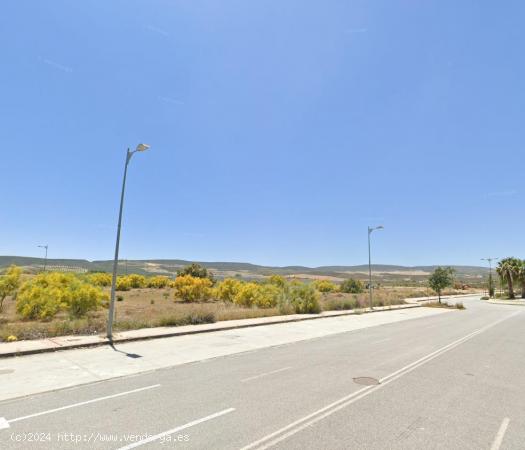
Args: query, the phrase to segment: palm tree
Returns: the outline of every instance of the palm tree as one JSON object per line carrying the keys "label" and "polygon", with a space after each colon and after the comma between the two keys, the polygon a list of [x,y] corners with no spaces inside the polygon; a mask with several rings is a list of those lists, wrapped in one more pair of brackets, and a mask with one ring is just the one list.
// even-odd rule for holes
{"label": "palm tree", "polygon": [[509,299],[515,299],[514,286],[514,280],[518,277],[519,267],[521,266],[521,262],[519,259],[512,257],[508,257],[503,259],[498,263],[497,272],[501,279],[508,283]]}
{"label": "palm tree", "polygon": [[520,264],[519,264],[517,273],[517,277],[521,284],[521,298],[525,300],[525,260],[520,260]]}

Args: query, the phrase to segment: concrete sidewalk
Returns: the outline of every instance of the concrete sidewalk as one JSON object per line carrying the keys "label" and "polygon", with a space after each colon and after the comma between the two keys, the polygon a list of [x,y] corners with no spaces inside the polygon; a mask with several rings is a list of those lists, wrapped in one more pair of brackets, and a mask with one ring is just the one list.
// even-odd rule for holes
{"label": "concrete sidewalk", "polygon": [[[317,314],[299,314],[225,321],[215,323],[172,327],[164,327],[146,328],[115,333],[113,341],[114,344],[135,341],[221,331],[227,330],[311,320],[366,313],[371,313],[367,310],[344,310],[342,311],[328,311]],[[0,358],[80,348],[85,348],[111,344],[108,339],[100,335],[70,335],[34,340],[25,340],[6,343],[0,343]],[[373,312],[377,312],[418,307],[427,301],[437,300],[438,297],[421,297],[419,298],[407,298],[404,305],[394,305],[374,308]],[[452,299],[472,296],[473,294],[443,296],[442,300]]]}
{"label": "concrete sidewalk", "polygon": [[23,396],[156,370],[194,362],[202,362],[210,359],[325,337],[347,332],[389,324],[444,315],[462,313],[448,309],[406,306],[383,313],[365,314],[334,314],[330,317],[325,314],[322,320],[311,320],[289,321],[278,326],[270,325],[219,330],[213,333],[199,333],[153,340],[145,340],[121,343],[111,347],[107,345],[87,349],[81,348],[25,356],[0,359],[0,372],[2,379],[0,386],[0,400]]}
{"label": "concrete sidewalk", "polygon": [[[215,323],[183,326],[146,328],[115,333],[113,341],[114,344],[150,339],[171,337],[213,332],[236,329],[293,322],[367,313],[371,311],[343,310],[345,311],[328,311],[317,314],[299,314],[225,321]],[[0,357],[18,356],[63,350],[92,347],[111,344],[108,339],[99,335],[74,335],[72,336],[62,336],[44,339],[18,341],[7,343],[0,343]],[[373,308],[375,312],[420,307],[418,304],[407,304]]]}

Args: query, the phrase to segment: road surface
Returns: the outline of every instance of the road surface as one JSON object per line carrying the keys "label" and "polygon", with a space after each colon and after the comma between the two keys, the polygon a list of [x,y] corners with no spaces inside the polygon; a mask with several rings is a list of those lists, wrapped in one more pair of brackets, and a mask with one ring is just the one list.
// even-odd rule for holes
{"label": "road surface", "polygon": [[485,303],[477,298],[469,298],[463,301],[467,309],[426,316],[238,353],[90,384],[0,402],[0,448],[70,449],[169,448],[206,449],[492,449],[525,449],[525,308]]}

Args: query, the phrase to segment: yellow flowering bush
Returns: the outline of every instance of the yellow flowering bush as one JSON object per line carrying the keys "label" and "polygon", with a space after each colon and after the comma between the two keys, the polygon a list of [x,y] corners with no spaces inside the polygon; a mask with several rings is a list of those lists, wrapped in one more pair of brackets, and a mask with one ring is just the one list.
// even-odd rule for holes
{"label": "yellow flowering bush", "polygon": [[234,297],[234,303],[243,306],[250,307],[255,306],[263,308],[269,308],[277,305],[278,299],[282,292],[280,288],[274,285],[270,284],[261,285],[253,282],[248,282],[241,285]]}
{"label": "yellow flowering bush", "polygon": [[241,287],[243,283],[238,280],[231,278],[227,278],[217,284],[214,291],[214,295],[220,300],[227,302],[233,302],[236,295]]}
{"label": "yellow flowering bush", "polygon": [[131,284],[128,276],[118,276],[116,282],[116,290],[119,291],[127,291],[131,289]]}
{"label": "yellow flowering bush", "polygon": [[132,289],[143,288],[146,286],[146,277],[142,275],[136,274],[131,274],[126,277],[129,281],[130,286]]}
{"label": "yellow flowering bush", "polygon": [[101,273],[94,273],[87,275],[87,277],[88,281],[92,283],[93,285],[103,287],[107,287],[111,286],[112,280],[112,275],[108,273],[104,272],[99,272]]}
{"label": "yellow flowering bush", "polygon": [[268,282],[271,284],[276,286],[280,288],[284,288],[286,284],[286,280],[283,276],[279,275],[272,275],[268,278]]}
{"label": "yellow flowering bush", "polygon": [[20,268],[12,264],[7,270],[4,275],[0,276],[0,312],[3,308],[3,303],[6,297],[15,295],[20,285],[20,277],[22,272]]}
{"label": "yellow flowering bush", "polygon": [[73,317],[81,317],[91,310],[96,310],[104,300],[108,301],[108,296],[102,290],[83,281],[73,274],[54,272],[45,272],[36,276],[22,285],[18,294],[16,306],[18,312],[22,317],[30,319],[50,319],[60,311],[66,311]]}
{"label": "yellow flowering bush", "polygon": [[315,280],[313,283],[314,286],[319,292],[324,293],[334,292],[338,289],[337,285],[327,280]]}
{"label": "yellow flowering bush", "polygon": [[170,278],[166,276],[151,276],[153,277],[149,277],[146,281],[146,287],[150,288],[154,288],[158,289],[165,288],[170,286]]}
{"label": "yellow flowering bush", "polygon": [[185,302],[195,302],[208,300],[212,294],[212,286],[213,284],[211,280],[207,278],[194,277],[190,275],[179,275],[175,280],[173,284],[175,291],[174,295],[175,299],[179,299]]}

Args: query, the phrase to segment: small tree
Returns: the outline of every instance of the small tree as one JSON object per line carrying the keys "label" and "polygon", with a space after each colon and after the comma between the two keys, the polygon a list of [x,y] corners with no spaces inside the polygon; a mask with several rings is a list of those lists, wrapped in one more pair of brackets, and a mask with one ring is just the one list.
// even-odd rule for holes
{"label": "small tree", "polygon": [[362,282],[358,280],[352,279],[351,278],[343,281],[340,287],[340,291],[344,293],[348,293],[357,294],[362,293],[364,290],[364,286]]}
{"label": "small tree", "polygon": [[195,278],[207,278],[211,281],[214,282],[213,276],[210,271],[208,271],[205,267],[197,263],[193,263],[177,271],[177,276],[182,276],[187,275],[191,276]]}
{"label": "small tree", "polygon": [[3,309],[3,303],[6,297],[13,296],[16,292],[20,285],[20,281],[21,269],[18,267],[13,265],[9,267],[4,275],[0,277],[0,313]]}
{"label": "small tree", "polygon": [[454,279],[454,270],[450,267],[437,267],[430,277],[429,280],[429,284],[430,288],[434,290],[438,295],[439,304],[441,302],[441,294],[444,289],[453,285]]}

